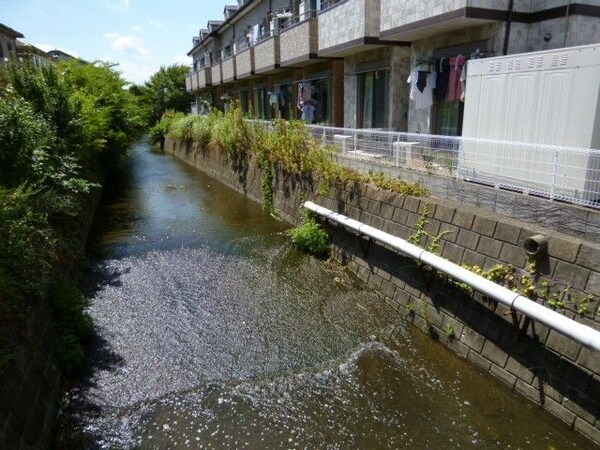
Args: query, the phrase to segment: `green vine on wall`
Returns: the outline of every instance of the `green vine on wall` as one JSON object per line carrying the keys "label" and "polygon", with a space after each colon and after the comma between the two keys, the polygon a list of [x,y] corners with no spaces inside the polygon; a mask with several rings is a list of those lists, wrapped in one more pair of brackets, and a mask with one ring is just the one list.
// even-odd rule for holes
{"label": "green vine on wall", "polygon": [[[462,266],[480,276],[514,291],[534,301],[539,300],[547,302],[548,306],[555,310],[564,311],[570,304],[579,315],[584,316],[590,314],[590,305],[596,299],[591,293],[578,296],[570,293],[570,287],[561,290],[552,290],[548,280],[539,280],[538,261],[530,256],[526,273],[517,275],[514,266],[498,263],[486,270],[476,265],[463,264]],[[441,238],[452,231],[443,231],[434,237],[425,230],[429,222],[429,205],[425,204],[422,212],[415,226],[415,231],[409,238],[409,242],[432,252],[437,252]],[[473,290],[469,285],[451,280],[448,276],[443,276],[446,280],[468,295],[473,295]],[[596,313],[600,317],[600,306]],[[429,239],[429,244],[425,247],[424,245]]]}

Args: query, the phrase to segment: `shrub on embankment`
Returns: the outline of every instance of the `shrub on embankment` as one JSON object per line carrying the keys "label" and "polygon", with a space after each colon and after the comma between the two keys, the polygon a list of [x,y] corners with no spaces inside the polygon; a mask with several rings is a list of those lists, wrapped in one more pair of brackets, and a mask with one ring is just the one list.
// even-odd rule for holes
{"label": "shrub on embankment", "polygon": [[[373,175],[363,175],[336,162],[334,157],[336,152],[335,147],[323,145],[316,141],[302,122],[278,120],[268,127],[260,123],[245,120],[244,116],[239,107],[235,107],[226,112],[214,110],[207,116],[192,115],[184,116],[171,112],[165,113],[162,119],[151,131],[151,139],[162,146],[166,136],[182,141],[194,141],[201,149],[211,144],[228,153],[233,161],[239,162],[249,155],[254,156],[262,173],[263,209],[271,215],[275,215],[273,192],[274,168],[278,168],[288,174],[303,177],[312,177],[318,181],[318,192],[325,193],[334,185],[338,186],[350,183],[372,183],[383,189],[415,196],[425,195],[426,191],[421,185],[390,177],[381,173]],[[329,252],[327,234],[313,218],[306,218],[303,225],[291,231],[290,235],[295,246],[318,256],[325,256]]]}
{"label": "shrub on embankment", "polygon": [[15,349],[24,343],[28,313],[44,295],[52,293],[55,332],[59,346],[58,361],[68,361],[62,368],[74,372],[81,364],[81,340],[89,330],[89,326],[73,327],[74,323],[88,323],[81,297],[64,286],[63,278],[80,253],[84,237],[84,224],[91,213],[89,203],[110,166],[122,157],[142,129],[133,97],[124,89],[125,83],[108,65],[67,63],[38,68],[26,63],[10,64],[0,71],[0,237],[0,369],[5,369],[13,361]]}
{"label": "shrub on embankment", "polygon": [[160,142],[167,136],[177,140],[195,142],[200,146],[215,145],[227,152],[234,159],[247,154],[254,155],[265,173],[277,166],[287,173],[302,176],[312,175],[318,180],[321,191],[328,190],[329,186],[355,182],[372,183],[384,189],[416,196],[427,195],[426,189],[417,183],[413,183],[379,174],[371,175],[364,175],[343,166],[335,161],[336,149],[331,146],[323,145],[313,138],[303,122],[276,120],[268,127],[260,123],[245,120],[243,113],[237,106],[224,113],[215,109],[207,116],[194,115],[179,117],[174,113],[166,113],[150,133],[155,143]]}

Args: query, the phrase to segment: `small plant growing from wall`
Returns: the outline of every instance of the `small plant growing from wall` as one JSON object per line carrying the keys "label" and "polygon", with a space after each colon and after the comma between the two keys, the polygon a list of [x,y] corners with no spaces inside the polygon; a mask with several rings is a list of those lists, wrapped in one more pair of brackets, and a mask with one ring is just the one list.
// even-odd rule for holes
{"label": "small plant growing from wall", "polygon": [[[441,239],[445,236],[453,232],[452,230],[446,230],[439,233],[438,235],[434,236],[428,233],[424,228],[431,222],[428,220],[429,216],[429,204],[425,204],[421,215],[415,226],[415,231],[409,238],[409,242],[420,247],[424,248],[428,251],[433,253],[437,253],[439,249]],[[430,243],[425,247],[423,246],[430,239]]]}
{"label": "small plant growing from wall", "polygon": [[456,335],[454,327],[450,324],[447,324],[445,328],[444,329],[444,333],[449,340],[457,338],[456,337]]}
{"label": "small plant growing from wall", "polygon": [[330,251],[329,242],[329,237],[325,229],[317,222],[312,214],[305,212],[302,225],[296,228],[289,230],[288,233],[291,238],[293,244],[299,249],[312,254],[316,256],[324,258],[328,256]]}
{"label": "small plant growing from wall", "polygon": [[410,317],[412,317],[415,315],[414,304],[411,302],[409,302],[406,306],[407,311],[407,315]]}

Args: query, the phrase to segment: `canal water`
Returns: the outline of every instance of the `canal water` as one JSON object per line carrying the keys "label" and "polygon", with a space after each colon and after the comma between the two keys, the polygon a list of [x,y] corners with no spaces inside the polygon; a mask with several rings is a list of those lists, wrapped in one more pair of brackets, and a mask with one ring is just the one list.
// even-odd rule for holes
{"label": "canal water", "polygon": [[223,449],[362,449],[423,448],[544,449],[593,448],[555,419],[480,372],[407,323],[377,295],[336,264],[311,258],[294,250],[285,234],[286,225],[264,214],[257,205],[169,155],[161,154],[140,142],[120,176],[109,182],[107,196],[95,223],[84,282],[96,331],[85,376],[65,394],[58,444],[59,448]]}

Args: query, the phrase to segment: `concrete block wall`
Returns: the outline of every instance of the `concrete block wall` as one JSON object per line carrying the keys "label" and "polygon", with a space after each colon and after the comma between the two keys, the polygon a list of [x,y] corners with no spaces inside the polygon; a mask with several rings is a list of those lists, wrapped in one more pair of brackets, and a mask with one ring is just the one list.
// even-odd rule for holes
{"label": "concrete block wall", "polygon": [[[2,324],[0,330],[5,335],[15,335],[16,348],[12,353],[14,357],[3,364],[0,373],[0,449],[41,449],[54,448],[56,426],[63,389],[63,378],[54,355],[55,334],[53,330],[51,302],[48,298],[37,299],[28,314],[27,323],[18,329],[10,330],[14,324]],[[88,238],[97,207],[102,193],[98,191],[90,196],[85,210],[81,214],[78,231],[82,250]]]}
{"label": "concrete block wall", "polygon": [[16,353],[16,360],[8,365],[4,373],[0,374],[0,444],[0,448],[11,449],[37,449],[50,448],[53,443],[61,393],[61,375],[53,357],[52,346],[53,338],[50,309],[47,301],[43,301],[32,313],[27,330],[27,340]]}
{"label": "concrete block wall", "polygon": [[[478,294],[469,295],[432,271],[382,246],[377,245],[336,226],[327,224],[333,244],[333,256],[365,282],[382,293],[407,319],[462,356],[504,382],[512,389],[539,405],[594,441],[600,444],[600,359],[598,355],[540,324],[533,323]],[[540,231],[535,226],[443,200],[405,196],[362,184],[333,188],[327,196],[315,194],[319,184],[307,177],[289,176],[277,170],[274,185],[274,202],[279,216],[294,225],[301,221],[301,204],[307,199],[405,239],[415,232],[417,222],[427,208],[429,220],[425,230],[433,236],[449,230],[441,240],[440,255],[459,264],[479,265],[486,269],[497,263],[514,266],[518,272],[526,273],[528,265],[523,246],[524,239]],[[540,279],[548,279],[552,289],[562,293],[568,285],[568,292],[578,298],[585,294],[595,294],[595,300],[589,304],[590,313],[581,316],[574,311],[577,305],[569,302],[568,294],[562,294],[567,307],[564,314],[600,330],[600,318],[597,313],[600,290],[600,246],[557,233],[549,236],[548,254],[538,263]],[[261,175],[251,155],[233,162],[222,152],[213,148],[199,149],[190,143],[180,143],[167,140],[167,150],[256,201],[261,201]]]}

